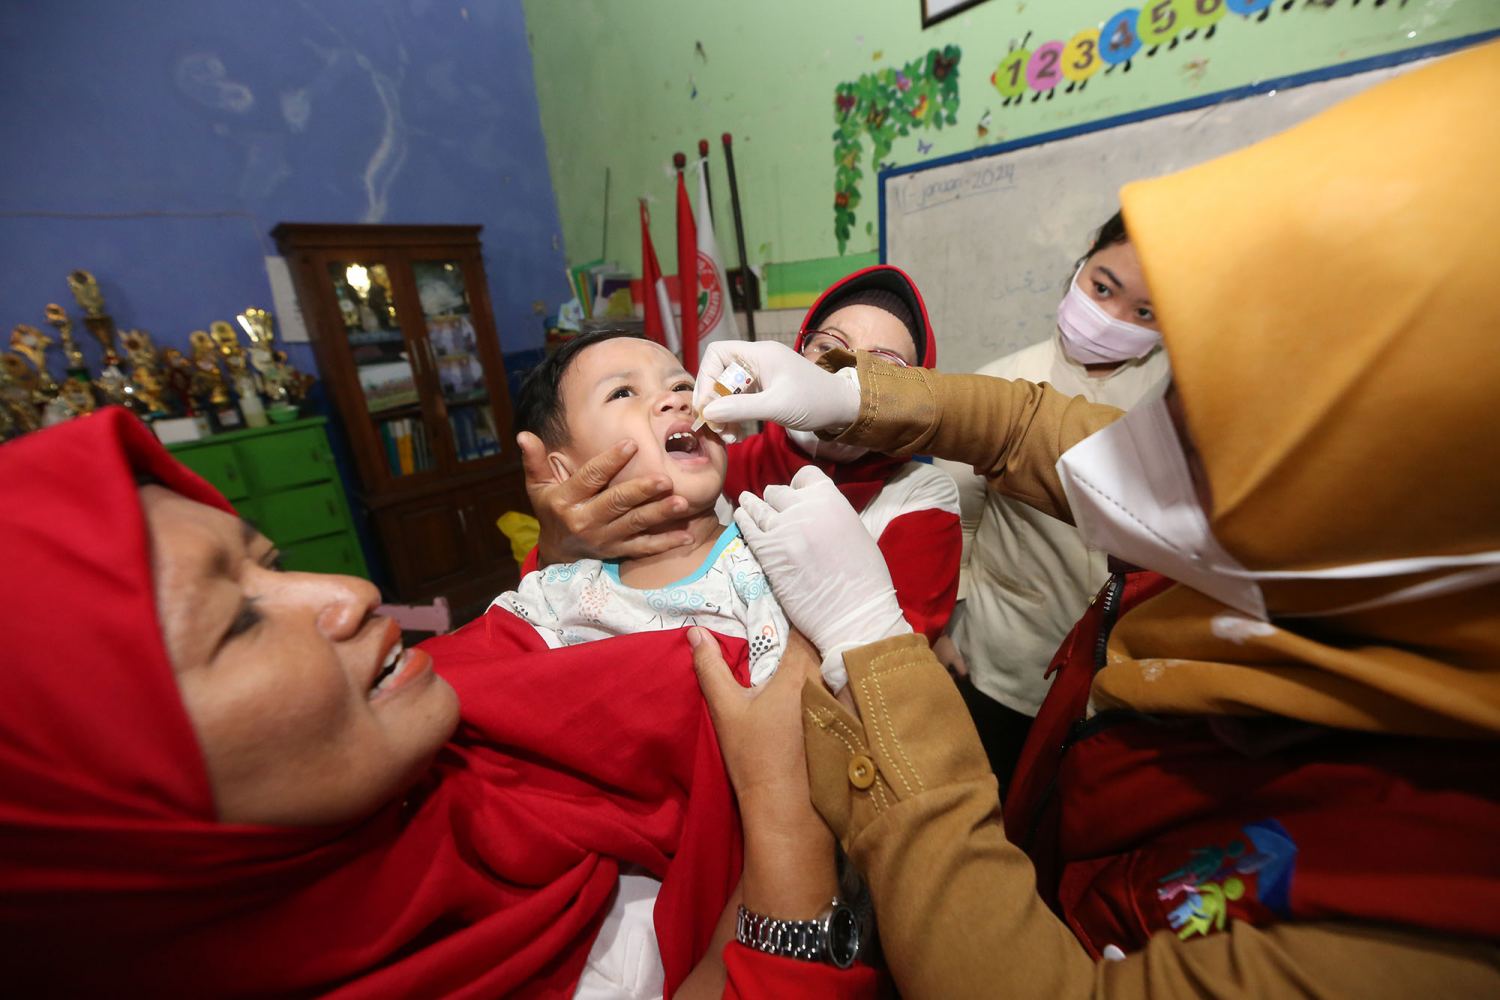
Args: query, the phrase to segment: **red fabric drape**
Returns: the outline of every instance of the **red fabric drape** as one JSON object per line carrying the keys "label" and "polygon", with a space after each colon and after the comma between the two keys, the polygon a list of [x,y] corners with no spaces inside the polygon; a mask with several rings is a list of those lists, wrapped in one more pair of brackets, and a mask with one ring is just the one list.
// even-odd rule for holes
{"label": "red fabric drape", "polygon": [[[709,933],[738,874],[740,852],[732,799],[682,632],[644,634],[548,652],[531,627],[499,611],[429,645],[439,671],[458,690],[464,711],[460,729],[416,788],[363,821],[331,828],[247,827],[218,824],[200,752],[160,639],[136,480],[142,473],[189,497],[228,509],[210,487],[172,460],[133,416],[115,408],[0,447],[0,596],[9,646],[0,684],[0,975],[17,995],[47,994],[568,996],[606,907],[621,863],[635,864],[665,880],[657,912],[669,982],[676,982],[706,949]],[[726,658],[744,675],[744,643],[725,639]]]}

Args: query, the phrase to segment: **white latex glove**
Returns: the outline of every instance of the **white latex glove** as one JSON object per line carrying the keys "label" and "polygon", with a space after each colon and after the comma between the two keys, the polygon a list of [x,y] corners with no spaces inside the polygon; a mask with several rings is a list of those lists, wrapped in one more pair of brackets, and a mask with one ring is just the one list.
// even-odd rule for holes
{"label": "white latex glove", "polygon": [[822,678],[836,694],[849,680],[841,657],[845,651],[884,639],[913,632],[900,609],[885,559],[853,508],[824,473],[813,465],[799,469],[789,486],[769,486],[763,499],[742,492],[735,520],[767,578],[790,623],[805,635],[822,655]]}
{"label": "white latex glove", "polygon": [[[831,374],[780,342],[718,342],[710,345],[701,361],[693,402],[707,420],[728,427],[744,421],[773,421],[791,429],[840,431],[856,421],[860,403],[859,383],[853,367]],[[756,379],[752,390],[733,396],[720,396],[712,386],[716,378],[732,362],[738,362]]]}

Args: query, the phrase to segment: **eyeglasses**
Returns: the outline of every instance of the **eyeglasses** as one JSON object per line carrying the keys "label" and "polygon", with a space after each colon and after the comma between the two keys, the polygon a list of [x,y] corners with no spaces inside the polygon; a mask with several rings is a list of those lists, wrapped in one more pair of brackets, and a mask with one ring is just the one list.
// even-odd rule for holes
{"label": "eyeglasses", "polygon": [[[854,350],[842,336],[829,331],[808,331],[801,351],[805,357],[814,360],[835,349]],[[884,349],[876,348],[866,351],[883,361],[901,367],[909,367],[910,363],[894,352]]]}

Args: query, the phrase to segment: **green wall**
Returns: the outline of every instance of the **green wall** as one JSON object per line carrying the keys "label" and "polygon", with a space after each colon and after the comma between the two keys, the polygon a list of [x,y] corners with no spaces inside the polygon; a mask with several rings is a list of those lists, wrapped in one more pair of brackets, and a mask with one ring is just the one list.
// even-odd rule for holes
{"label": "green wall", "polygon": [[[1029,90],[1009,105],[990,79],[1012,48],[1033,50],[1102,25],[1126,6],[1119,0],[989,0],[923,30],[916,0],[524,0],[540,109],[568,258],[575,263],[605,255],[638,270],[640,245],[635,198],[652,197],[654,240],[665,271],[675,271],[672,153],[695,155],[699,138],[710,139],[712,190],[719,241],[731,267],[737,260],[719,134],[732,131],[751,264],[766,265],[772,305],[797,305],[837,274],[873,260],[878,244],[876,163],[864,123],[906,124],[910,135],[894,137],[883,163],[908,164],[1279,76],[1500,28],[1500,1],[1473,0],[1275,0],[1262,17],[1240,17],[1216,0],[1145,0],[1147,10],[1163,2],[1157,23],[1172,25],[1153,56],[1145,45],[1129,62],[1092,74],[1082,89],[1057,86],[1049,100]],[[835,197],[841,185],[851,214],[842,261],[835,231]],[[958,48],[957,67],[934,79],[929,51]],[[836,164],[835,132],[841,124],[858,138],[858,153],[845,143]],[[1186,37],[1196,10],[1220,18]],[[603,214],[606,167],[611,173],[606,245]],[[839,116],[836,91],[857,117]],[[1229,6],[1259,6],[1265,0],[1235,0]]]}

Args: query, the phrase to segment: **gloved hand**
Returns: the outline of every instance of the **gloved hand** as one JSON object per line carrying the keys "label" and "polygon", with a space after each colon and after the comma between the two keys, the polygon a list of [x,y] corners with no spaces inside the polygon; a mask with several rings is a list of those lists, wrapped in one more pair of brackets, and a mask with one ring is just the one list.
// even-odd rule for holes
{"label": "gloved hand", "polygon": [[735,520],[767,578],[790,623],[803,633],[822,655],[822,675],[831,690],[838,692],[848,681],[842,658],[843,651],[913,631],[901,612],[883,555],[852,507],[829,478],[814,465],[799,469],[789,486],[769,486],[763,499],[742,492]]}
{"label": "gloved hand", "polygon": [[[720,425],[731,425],[742,421],[769,420],[791,429],[840,431],[856,421],[860,403],[859,385],[853,368],[831,374],[782,343],[768,342],[720,342],[710,345],[701,362],[694,395],[694,404],[706,419]],[[752,390],[733,396],[719,396],[712,386],[717,376],[736,360],[756,379]]]}

